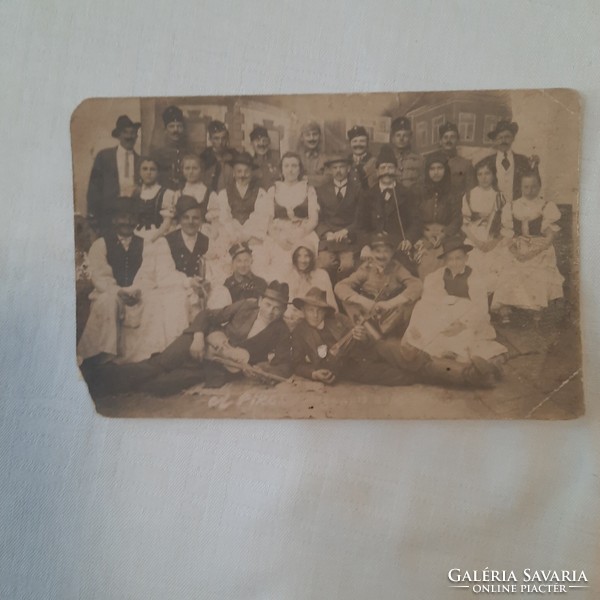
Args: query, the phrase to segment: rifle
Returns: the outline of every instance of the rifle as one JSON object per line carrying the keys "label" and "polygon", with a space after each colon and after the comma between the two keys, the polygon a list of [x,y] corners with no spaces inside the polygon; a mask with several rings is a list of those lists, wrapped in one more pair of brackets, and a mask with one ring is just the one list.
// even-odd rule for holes
{"label": "rifle", "polygon": [[269,385],[275,385],[284,382],[289,382],[289,380],[281,376],[265,371],[261,368],[231,359],[225,358],[217,355],[213,355],[206,359],[223,365],[231,372],[239,371],[246,375],[257,379]]}

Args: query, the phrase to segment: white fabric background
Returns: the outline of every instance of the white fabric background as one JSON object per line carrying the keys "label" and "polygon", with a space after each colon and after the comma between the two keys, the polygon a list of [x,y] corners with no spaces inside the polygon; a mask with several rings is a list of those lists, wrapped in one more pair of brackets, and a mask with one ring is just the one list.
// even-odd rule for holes
{"label": "white fabric background", "polygon": [[[593,588],[570,592],[575,598],[599,598],[599,429],[600,285],[597,278],[600,171],[600,5],[595,1],[454,1],[437,2],[285,0],[243,1],[4,0],[0,5],[1,212],[0,263],[0,598],[4,599],[345,599],[455,599],[471,593],[446,587],[449,568],[543,569],[585,569]],[[327,92],[546,87],[574,87],[583,93],[585,110],[581,194],[582,284],[587,416],[571,422],[295,422],[106,420],[97,416],[76,371],[69,117],[80,100],[93,96]]]}

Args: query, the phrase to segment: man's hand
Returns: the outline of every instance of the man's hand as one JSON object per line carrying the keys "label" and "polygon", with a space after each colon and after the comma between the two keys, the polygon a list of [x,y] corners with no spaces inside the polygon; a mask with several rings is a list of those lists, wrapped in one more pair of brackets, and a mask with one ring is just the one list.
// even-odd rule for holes
{"label": "man's hand", "polygon": [[193,276],[189,278],[190,282],[190,287],[191,287],[193,291],[197,293],[201,288],[203,283],[203,279],[198,276]]}
{"label": "man's hand", "polygon": [[192,358],[198,361],[202,361],[204,359],[205,351],[205,341],[204,334],[201,332],[194,333],[192,344],[189,351]]}
{"label": "man's hand", "polygon": [[351,300],[360,306],[361,306],[364,311],[369,312],[374,308],[375,302],[372,300],[363,296],[358,296],[355,301],[354,299]]}
{"label": "man's hand", "polygon": [[340,242],[346,239],[348,235],[348,231],[347,229],[343,229],[333,233],[333,241],[338,242]]}
{"label": "man's hand", "polygon": [[530,167],[533,169],[537,167],[540,163],[540,159],[539,155],[532,154],[529,158]]}
{"label": "man's hand", "polygon": [[375,309],[375,313],[383,313],[388,311],[399,306],[399,304],[403,304],[406,300],[402,297],[396,297],[391,300],[388,300],[377,302]]}
{"label": "man's hand", "polygon": [[399,244],[398,249],[403,252],[409,252],[412,247],[412,243],[408,240],[404,240]]}
{"label": "man's hand", "polygon": [[133,290],[127,290],[121,289],[117,292],[117,296],[123,301],[125,305],[129,306],[133,306],[137,304],[141,299],[141,290],[137,289]]}
{"label": "man's hand", "polygon": [[352,330],[352,338],[358,341],[364,341],[368,338],[366,328],[362,325],[356,325]]}
{"label": "man's hand", "polygon": [[328,231],[325,235],[325,240],[328,241],[333,241],[334,239],[334,232]]}
{"label": "man's hand", "polygon": [[312,379],[316,381],[322,382],[326,384],[332,384],[335,380],[335,376],[330,370],[326,369],[318,369],[312,372]]}

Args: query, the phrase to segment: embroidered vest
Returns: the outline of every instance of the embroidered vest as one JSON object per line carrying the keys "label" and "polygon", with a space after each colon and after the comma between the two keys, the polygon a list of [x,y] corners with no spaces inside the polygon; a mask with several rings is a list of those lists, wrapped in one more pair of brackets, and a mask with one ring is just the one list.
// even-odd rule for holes
{"label": "embroidered vest", "polygon": [[114,277],[119,287],[128,287],[132,285],[135,277],[142,263],[142,259],[144,240],[138,236],[133,236],[128,249],[124,248],[115,234],[111,234],[104,237],[107,251],[107,262],[111,266]]}
{"label": "embroidered vest", "polygon": [[259,188],[256,184],[250,184],[243,199],[242,198],[234,181],[232,182],[226,188],[228,201],[231,211],[232,217],[243,225],[248,219],[254,210]]}
{"label": "embroidered vest", "polygon": [[164,220],[160,214],[163,198],[167,188],[161,186],[161,188],[155,197],[150,200],[143,200],[138,196],[137,200],[139,213],[138,218],[138,224],[140,228],[150,229],[153,225],[158,228]]}
{"label": "embroidered vest", "polygon": [[198,276],[204,279],[205,273],[205,267],[203,255],[205,254],[208,248],[208,238],[201,233],[199,233],[192,253],[185,244],[180,229],[165,236],[170,248],[171,253],[177,270],[182,272],[189,277]]}

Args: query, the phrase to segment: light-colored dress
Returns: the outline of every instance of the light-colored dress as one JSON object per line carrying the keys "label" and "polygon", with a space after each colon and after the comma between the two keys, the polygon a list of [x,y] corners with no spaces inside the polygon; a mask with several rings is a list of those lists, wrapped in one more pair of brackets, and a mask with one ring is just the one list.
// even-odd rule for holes
{"label": "light-colored dress", "polygon": [[462,202],[463,225],[462,229],[466,236],[466,243],[481,242],[487,242],[498,239],[498,244],[490,250],[485,252],[475,246],[468,256],[468,264],[481,275],[485,277],[488,293],[493,293],[496,288],[500,273],[506,260],[506,254],[505,249],[513,235],[513,226],[510,208],[503,210],[507,203],[502,193],[491,188],[487,189],[477,186],[464,195]]}
{"label": "light-colored dress", "polygon": [[514,201],[511,207],[505,206],[505,211],[511,210],[515,235],[510,246],[519,254],[525,254],[536,248],[545,248],[539,253],[526,261],[521,261],[507,249],[506,254],[506,263],[500,275],[492,303],[492,308],[496,309],[502,306],[512,306],[524,309],[537,310],[547,307],[549,301],[563,297],[563,285],[564,279],[557,268],[556,255],[553,244],[548,245],[548,240],[544,233],[561,231],[557,223],[561,217],[561,213],[555,203],[538,196],[536,199],[530,200],[522,197]]}
{"label": "light-colored dress", "polygon": [[[402,343],[422,350],[434,357],[451,357],[462,362],[468,362],[473,355],[489,359],[507,352],[504,346],[495,341],[496,333],[490,322],[486,284],[485,280],[467,266],[465,272],[468,289],[468,298],[449,294],[446,288],[444,276],[447,269],[443,267],[425,277],[422,296],[415,306]],[[461,331],[453,335],[446,334],[447,329],[457,321],[465,327]]]}
{"label": "light-colored dress", "polygon": [[[184,283],[185,275],[176,270],[167,242],[162,238],[153,243],[144,242],[142,262],[130,288],[120,288],[114,278],[112,269],[107,259],[107,248],[104,238],[99,238],[91,246],[88,257],[89,272],[94,288],[89,297],[91,301],[90,313],[77,349],[78,359],[82,360],[103,353],[110,355],[120,363],[141,361],[164,349],[181,334],[188,324],[188,294]],[[141,300],[135,306],[127,306],[117,297],[120,289],[141,291]]]}
{"label": "light-colored dress", "polygon": [[279,180],[267,192],[261,205],[257,210],[266,228],[266,234],[263,247],[265,251],[269,269],[273,276],[283,277],[288,270],[294,249],[302,245],[312,250],[317,256],[319,239],[314,230],[318,223],[319,206],[315,189],[308,184],[307,180],[301,180],[290,184]]}
{"label": "light-colored dress", "polygon": [[[329,275],[324,269],[317,268],[307,273],[300,272],[293,266],[283,280],[289,285],[289,294],[290,302],[295,298],[304,297],[311,288],[316,287],[326,292],[326,302],[338,312],[338,306]],[[292,330],[299,320],[303,317],[303,313],[290,303],[283,318]]]}

